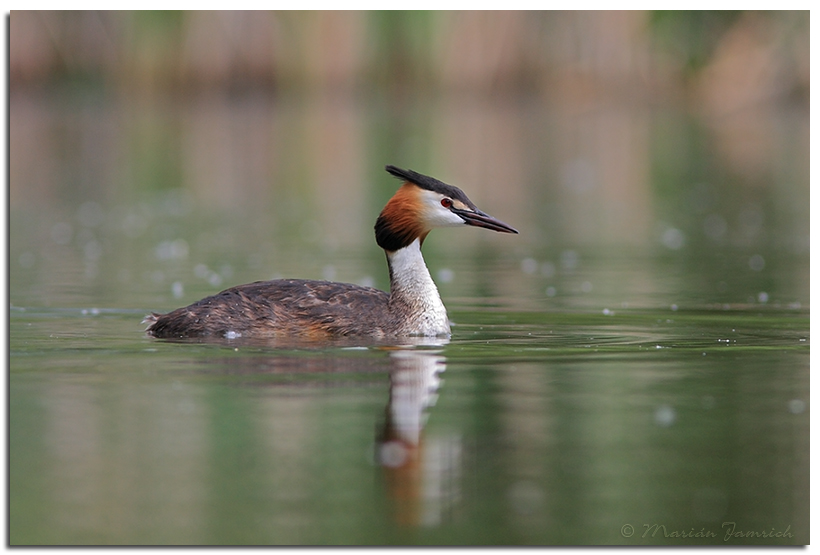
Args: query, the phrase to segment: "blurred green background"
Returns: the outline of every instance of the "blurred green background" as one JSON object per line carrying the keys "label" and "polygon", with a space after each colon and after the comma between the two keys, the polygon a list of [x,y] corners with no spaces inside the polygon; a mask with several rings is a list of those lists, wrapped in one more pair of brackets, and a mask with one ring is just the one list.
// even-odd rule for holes
{"label": "blurred green background", "polygon": [[[722,521],[735,519],[740,530],[793,530],[781,543],[809,543],[809,12],[328,12],[11,12],[9,27],[10,543],[426,543],[551,544],[694,543],[660,536],[644,540],[623,535],[623,525],[720,530]],[[162,343],[145,337],[139,321],[147,311],[168,311],[235,284],[277,277],[324,278],[388,288],[384,254],[375,245],[372,224],[399,183],[383,171],[385,163],[408,167],[461,187],[480,208],[521,230],[518,236],[444,229],[425,240],[425,257],[456,326],[439,359],[411,350],[406,360],[376,349],[303,352]],[[397,375],[418,373],[429,397],[415,414],[428,433],[409,477],[378,461],[379,419],[395,405]],[[446,367],[441,388],[430,376]]]}
{"label": "blurred green background", "polygon": [[[480,242],[514,250],[519,259],[562,248],[664,252],[691,266],[725,248],[739,248],[759,268],[785,257],[807,260],[809,248],[809,12],[15,12],[10,24],[10,178],[12,302],[19,283],[43,286],[31,295],[42,299],[57,268],[81,271],[86,293],[110,291],[106,304],[125,299],[115,282],[136,294],[162,284],[169,303],[171,278],[145,272],[169,261],[218,255],[242,275],[268,277],[306,269],[281,267],[307,249],[322,258],[375,252],[365,277],[385,287],[381,255],[372,243],[372,222],[396,185],[382,170],[386,163],[412,168],[462,187],[478,205],[522,230],[516,242],[464,233],[445,238],[462,252]],[[732,272],[706,276],[712,293],[732,293]],[[793,279],[807,289],[808,265],[799,264]],[[428,255],[435,257],[443,239],[433,234]],[[745,303],[745,291],[719,300]],[[194,220],[174,228],[181,215]]]}

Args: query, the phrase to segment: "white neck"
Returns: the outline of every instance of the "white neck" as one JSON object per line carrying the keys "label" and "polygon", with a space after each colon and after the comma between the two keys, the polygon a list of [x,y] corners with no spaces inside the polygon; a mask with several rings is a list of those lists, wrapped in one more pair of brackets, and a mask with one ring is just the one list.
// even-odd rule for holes
{"label": "white neck", "polygon": [[404,333],[430,336],[439,335],[449,335],[450,327],[445,308],[424,261],[420,248],[420,240],[417,238],[408,246],[393,252],[387,252],[387,256],[391,282],[390,301],[392,310],[405,328]]}

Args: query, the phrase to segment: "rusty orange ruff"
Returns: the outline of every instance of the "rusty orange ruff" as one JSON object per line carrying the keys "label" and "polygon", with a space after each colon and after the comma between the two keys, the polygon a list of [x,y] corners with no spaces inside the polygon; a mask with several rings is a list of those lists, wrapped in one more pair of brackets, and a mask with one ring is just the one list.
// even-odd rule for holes
{"label": "rusty orange ruff", "polygon": [[423,219],[420,214],[424,208],[420,196],[421,190],[415,183],[405,182],[388,202],[380,214],[379,220],[399,242],[403,246],[410,244],[416,237],[422,242],[430,230],[423,225]]}

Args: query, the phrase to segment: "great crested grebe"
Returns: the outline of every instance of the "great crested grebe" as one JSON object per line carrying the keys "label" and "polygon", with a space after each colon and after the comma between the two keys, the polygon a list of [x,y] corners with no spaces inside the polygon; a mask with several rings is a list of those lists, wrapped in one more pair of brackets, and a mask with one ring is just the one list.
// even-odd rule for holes
{"label": "great crested grebe", "polygon": [[432,336],[450,335],[450,327],[445,308],[421,254],[421,245],[431,229],[438,227],[476,226],[507,233],[519,233],[515,229],[479,210],[460,189],[416,172],[387,165],[385,170],[404,182],[382,211],[375,225],[376,243],[385,250],[390,274],[390,294],[374,288],[335,282],[293,279],[262,281],[234,287],[163,315],[152,313],[143,321],[150,324],[146,331],[149,335],[159,338],[221,337],[238,338],[365,336],[376,337],[413,335]]}

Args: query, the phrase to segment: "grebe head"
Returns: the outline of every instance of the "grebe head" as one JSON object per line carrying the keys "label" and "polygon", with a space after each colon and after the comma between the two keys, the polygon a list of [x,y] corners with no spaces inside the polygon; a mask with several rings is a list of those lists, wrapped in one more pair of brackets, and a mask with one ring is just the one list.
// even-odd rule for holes
{"label": "grebe head", "polygon": [[514,228],[478,209],[460,189],[414,171],[402,169],[389,165],[384,168],[391,174],[405,182],[383,209],[376,223],[375,229],[377,244],[387,251],[396,251],[409,245],[417,238],[422,241],[430,230],[437,227],[453,227],[468,225],[487,228],[495,231],[509,233],[519,233]]}

